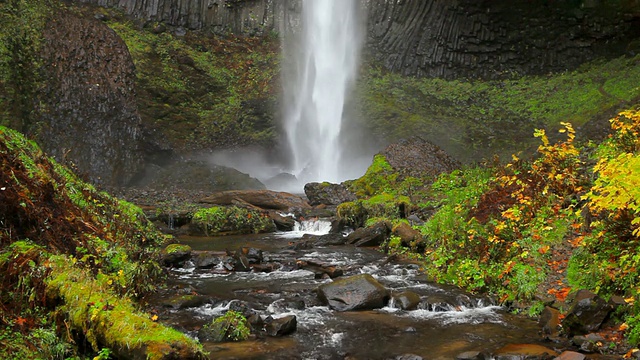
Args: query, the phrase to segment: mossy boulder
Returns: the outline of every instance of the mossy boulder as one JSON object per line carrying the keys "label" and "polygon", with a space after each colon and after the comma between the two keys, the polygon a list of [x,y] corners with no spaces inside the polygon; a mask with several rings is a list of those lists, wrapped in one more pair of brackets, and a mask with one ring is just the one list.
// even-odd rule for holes
{"label": "mossy boulder", "polygon": [[169,244],[162,252],[162,261],[165,266],[182,266],[186,260],[190,259],[192,250],[189,245],[177,244]]}
{"label": "mossy boulder", "polygon": [[190,234],[194,235],[215,236],[235,234],[268,233],[276,231],[276,226],[267,213],[235,206],[215,206],[210,208],[204,208],[197,211],[193,216],[192,222],[190,226]]}
{"label": "mossy boulder", "polygon": [[356,196],[343,184],[336,184],[325,182],[321,183],[315,182],[305,184],[304,189],[305,194],[309,200],[309,204],[313,206],[318,205],[338,205],[342,203],[356,200]]}

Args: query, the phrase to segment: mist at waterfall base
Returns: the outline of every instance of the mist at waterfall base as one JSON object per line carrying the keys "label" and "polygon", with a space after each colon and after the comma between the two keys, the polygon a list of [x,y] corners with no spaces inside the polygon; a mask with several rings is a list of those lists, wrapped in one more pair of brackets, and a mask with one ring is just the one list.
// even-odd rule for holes
{"label": "mist at waterfall base", "polygon": [[284,90],[282,116],[282,140],[276,155],[254,150],[239,150],[219,152],[213,155],[212,160],[215,164],[233,167],[260,180],[272,189],[300,192],[305,183],[326,181],[336,183],[362,176],[371,162],[374,151],[372,145],[366,141],[361,129],[353,124],[357,115],[350,104],[352,87],[355,83],[363,40],[364,26],[360,16],[361,10],[357,0],[302,0],[301,28],[297,31],[284,36],[284,55],[282,73]]}

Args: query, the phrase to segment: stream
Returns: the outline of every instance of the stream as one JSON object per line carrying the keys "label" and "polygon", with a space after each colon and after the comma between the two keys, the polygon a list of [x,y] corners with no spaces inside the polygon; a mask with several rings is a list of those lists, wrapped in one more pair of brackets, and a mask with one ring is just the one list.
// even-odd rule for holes
{"label": "stream", "polygon": [[[512,315],[486,298],[474,297],[456,288],[430,283],[421,272],[418,264],[401,261],[390,261],[386,255],[376,249],[355,247],[350,245],[319,247],[295,250],[294,244],[307,232],[319,234],[327,231],[328,223],[310,222],[293,232],[211,238],[181,237],[180,242],[191,246],[195,253],[203,251],[220,254],[220,262],[209,269],[197,269],[191,262],[182,268],[172,269],[174,287],[186,287],[213,300],[199,307],[168,311],[169,322],[196,337],[198,328],[221,315],[235,304],[245,303],[263,317],[271,316],[275,318],[293,314],[297,317],[297,329],[293,334],[281,337],[254,337],[245,342],[203,343],[212,359],[393,359],[403,355],[402,359],[412,359],[408,354],[418,355],[426,359],[454,359],[457,355],[469,351],[491,352],[507,344],[520,343],[536,343],[540,340],[538,324],[525,317]],[[366,273],[371,275],[393,293],[409,290],[420,295],[421,301],[417,310],[405,311],[395,307],[392,300],[385,308],[369,311],[336,312],[319,302],[315,290],[318,286],[333,280],[317,276],[313,271],[296,268],[295,264],[302,261],[329,264],[342,269],[345,276]],[[225,252],[233,252],[244,247],[262,251],[263,263],[277,263],[279,268],[270,272],[228,272],[224,267]]]}

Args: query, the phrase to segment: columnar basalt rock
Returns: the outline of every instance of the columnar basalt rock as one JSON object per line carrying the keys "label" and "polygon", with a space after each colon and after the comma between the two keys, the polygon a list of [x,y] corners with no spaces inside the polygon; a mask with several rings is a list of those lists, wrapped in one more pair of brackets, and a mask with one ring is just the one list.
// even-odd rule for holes
{"label": "columnar basalt rock", "polygon": [[[572,69],[587,61],[600,56],[613,57],[638,50],[637,39],[640,35],[640,4],[632,0],[613,2],[586,0],[567,2],[554,2],[546,0],[361,0],[368,24],[367,41],[368,54],[388,69],[410,75],[450,78],[466,77],[499,78],[515,74],[541,74]],[[301,8],[299,0],[76,0],[82,2],[123,9],[126,13],[140,19],[160,22],[192,29],[208,28],[217,33],[260,35],[275,31],[282,34],[299,25]]]}
{"label": "columnar basalt rock", "polygon": [[140,119],[137,110],[134,85],[135,77],[135,68],[126,45],[108,26],[97,20],[81,18],[68,12],[61,11],[49,24],[44,34],[45,39],[42,54],[45,63],[44,72],[48,81],[44,84],[40,101],[38,140],[44,150],[61,162],[71,161],[80,173],[89,177],[92,182],[110,186],[126,184],[143,167],[143,152],[141,148]]}

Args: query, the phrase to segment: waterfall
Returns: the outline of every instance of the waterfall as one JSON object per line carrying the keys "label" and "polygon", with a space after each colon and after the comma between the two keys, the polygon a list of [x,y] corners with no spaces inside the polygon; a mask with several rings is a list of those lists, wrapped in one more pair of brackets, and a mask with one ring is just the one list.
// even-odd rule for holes
{"label": "waterfall", "polygon": [[285,131],[293,159],[291,172],[302,182],[319,181],[340,182],[349,178],[362,175],[367,166],[354,167],[355,160],[350,158],[352,152],[342,133],[345,103],[357,72],[363,34],[358,17],[358,0],[302,0],[302,26],[296,46],[289,50],[287,56],[292,56],[294,63],[284,68],[285,76]]}

